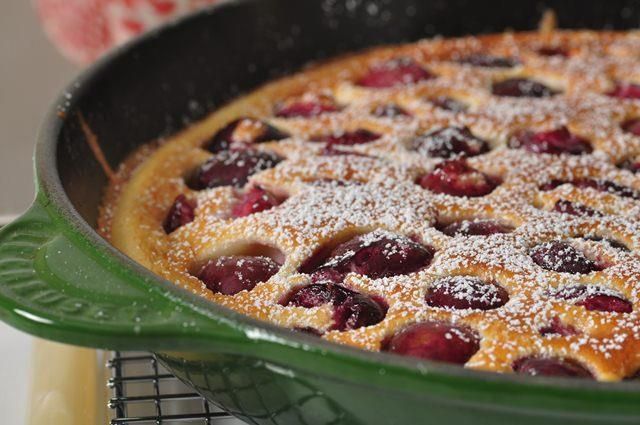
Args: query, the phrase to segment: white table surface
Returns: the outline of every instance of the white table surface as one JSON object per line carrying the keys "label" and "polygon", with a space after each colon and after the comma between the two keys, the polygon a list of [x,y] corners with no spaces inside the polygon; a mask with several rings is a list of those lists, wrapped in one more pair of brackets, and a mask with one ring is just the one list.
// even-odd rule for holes
{"label": "white table surface", "polygon": [[[0,16],[0,217],[17,214],[27,208],[33,196],[33,185],[31,160],[34,141],[38,126],[48,106],[56,94],[77,71],[74,67],[65,61],[48,42],[41,31],[35,14],[31,9],[31,0],[3,0]],[[29,367],[31,358],[32,338],[0,323],[0,423],[20,425],[26,423],[28,390],[30,380]]]}
{"label": "white table surface", "polygon": [[2,417],[2,423],[11,424],[24,424],[26,420],[28,391],[30,379],[29,368],[33,338],[0,322],[0,410]]}

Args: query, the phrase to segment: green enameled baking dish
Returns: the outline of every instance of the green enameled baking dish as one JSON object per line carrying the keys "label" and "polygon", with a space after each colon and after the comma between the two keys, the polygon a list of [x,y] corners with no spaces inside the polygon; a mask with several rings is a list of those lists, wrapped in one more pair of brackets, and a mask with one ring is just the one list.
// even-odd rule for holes
{"label": "green enameled baking dish", "polygon": [[454,35],[535,27],[543,8],[555,8],[564,27],[629,28],[638,25],[640,14],[637,1],[584,2],[576,0],[538,2],[534,1],[406,0],[249,0],[225,2],[154,32],[102,60],[70,85],[54,106],[40,131],[36,152],[37,199],[26,214],[0,231],[0,316],[6,322],[29,333],[61,342],[108,349],[153,351],[168,368],[211,401],[253,424],[640,424],[640,382],[610,384],[575,380],[499,375],[339,346],[251,319],[212,304],[157,277],[114,249],[93,230],[107,177],[91,146],[97,142],[106,162],[113,168],[142,143],[174,133],[238,94],[314,60],[377,44],[412,40],[437,34]]}

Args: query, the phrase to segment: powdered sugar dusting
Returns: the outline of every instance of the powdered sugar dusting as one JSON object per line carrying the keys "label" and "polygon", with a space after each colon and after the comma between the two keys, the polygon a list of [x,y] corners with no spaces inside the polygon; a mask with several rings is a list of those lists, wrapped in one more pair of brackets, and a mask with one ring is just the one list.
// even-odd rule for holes
{"label": "powdered sugar dusting", "polygon": [[[193,136],[180,136],[153,154],[124,190],[123,198],[131,201],[103,211],[107,221],[134,223],[146,232],[121,232],[115,243],[133,256],[136,250],[147,252],[148,267],[212,300],[258,318],[285,326],[320,330],[328,340],[378,351],[383,340],[411,324],[428,320],[456,323],[473,329],[481,338],[480,349],[465,366],[509,373],[515,360],[530,355],[568,357],[585,365],[599,380],[620,380],[640,369],[640,266],[640,178],[616,164],[640,158],[640,138],[620,129],[621,122],[640,115],[640,101],[614,98],[606,95],[620,80],[640,80],[640,63],[632,52],[640,51],[640,39],[635,35],[582,32],[558,32],[545,38],[534,35],[514,35],[429,41],[376,51],[330,64],[264,89],[264,97],[238,102],[235,111],[254,111],[257,117],[290,137],[252,145],[253,149],[278,155],[285,160],[274,166],[259,167],[242,189],[223,187],[193,191],[183,181],[206,154],[200,147],[203,140],[231,120],[194,127]],[[286,307],[278,303],[291,288],[310,283],[310,277],[297,270],[316,251],[362,234],[364,245],[386,239],[404,241],[403,235],[437,250],[430,266],[411,274],[373,279],[350,272],[343,282],[351,290],[381,297],[389,306],[385,319],[376,325],[345,331],[330,330],[332,318],[330,305],[312,308]],[[466,160],[468,165],[501,182],[488,196],[468,197],[433,193],[415,183],[443,160],[411,147],[415,138],[444,128],[442,146],[451,150],[448,137],[463,137],[458,129],[466,127],[491,148]],[[226,255],[255,255],[273,258],[276,251],[284,255],[282,267],[271,279],[230,297],[211,293],[193,275],[194,267]],[[509,138],[518,130],[546,131],[563,126],[589,143],[594,152],[583,155],[548,155],[507,148]],[[430,79],[401,76],[401,81],[378,89],[356,84],[367,71],[401,56],[429,71]],[[491,84],[509,78],[528,78],[542,83],[560,93],[543,99],[492,96]],[[232,220],[229,211],[242,193],[256,186],[287,199],[277,207]],[[195,220],[166,236],[159,227],[174,197],[181,192],[198,201]],[[435,229],[437,222],[495,220],[515,230],[486,236],[447,236]],[[612,295],[632,303],[631,313],[588,311],[579,302],[592,294]],[[425,294],[436,289],[458,301],[477,301],[491,309],[431,307],[425,303]],[[323,137],[363,129],[382,136],[367,143],[327,147]],[[508,67],[475,67],[456,60],[478,52],[518,59]],[[541,267],[532,257],[533,249],[553,241],[565,242],[571,252],[547,259],[554,267]],[[559,272],[576,254],[599,266],[587,273]],[[558,200],[588,207],[599,213],[588,217],[553,211]],[[544,335],[539,330],[557,320],[578,330],[568,336]],[[274,105],[294,105],[310,116],[274,117]],[[429,99],[446,96],[467,106],[466,110],[441,108]],[[564,49],[569,57],[539,55],[537,50],[550,46]],[[379,105],[395,105],[407,114],[373,114]],[[237,135],[241,143],[250,143],[254,128],[248,126]],[[553,295],[577,287],[587,287],[575,298]],[[334,106],[315,107],[317,98]],[[186,151],[193,160],[183,160]]]}

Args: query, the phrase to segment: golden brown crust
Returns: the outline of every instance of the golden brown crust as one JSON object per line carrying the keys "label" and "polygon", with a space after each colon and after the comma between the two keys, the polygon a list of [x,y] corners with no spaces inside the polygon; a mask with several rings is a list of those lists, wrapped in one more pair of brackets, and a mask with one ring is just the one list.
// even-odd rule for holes
{"label": "golden brown crust", "polygon": [[[101,226],[114,245],[149,269],[211,300],[244,313],[285,326],[313,327],[327,330],[331,321],[330,306],[309,309],[281,306],[276,302],[292,287],[309,281],[309,277],[295,271],[316,249],[343,235],[381,228],[399,234],[411,235],[438,249],[432,266],[415,274],[375,280],[351,273],[344,283],[351,288],[383,297],[390,305],[385,319],[377,325],[346,331],[328,331],[323,338],[376,351],[384,338],[406,325],[431,318],[467,324],[482,336],[481,348],[465,366],[472,368],[508,372],[514,359],[528,355],[569,356],[587,365],[599,380],[620,380],[640,369],[640,241],[640,200],[565,185],[543,192],[538,187],[554,179],[569,180],[586,177],[605,179],[640,190],[640,178],[614,165],[640,155],[640,138],[621,132],[620,122],[639,115],[640,103],[603,96],[618,81],[640,81],[640,35],[633,33],[558,32],[522,33],[447,40],[429,40],[407,45],[379,48],[325,63],[268,85],[233,102],[156,149],[132,171],[130,166],[120,173],[128,181],[111,188],[102,212]],[[248,183],[289,195],[287,201],[275,209],[237,219],[227,218],[238,193],[227,186],[198,192],[189,189],[182,178],[212,155],[200,146],[215,132],[240,115],[260,118],[294,137],[257,145],[256,149],[275,152],[288,159],[276,167],[253,175]],[[503,183],[486,197],[470,198],[434,194],[413,183],[417,177],[433,169],[439,161],[407,151],[406,143],[413,135],[451,125],[466,126],[493,146],[489,153],[468,159],[471,166],[501,178]],[[287,256],[284,265],[273,278],[233,297],[213,293],[191,274],[195,267],[216,256],[240,253],[253,242],[276,247]],[[476,275],[499,283],[510,292],[510,303],[492,311],[454,311],[425,307],[423,300],[426,287],[441,275]],[[622,241],[633,252],[621,252],[601,242],[572,239],[573,244],[613,265],[582,276],[544,270],[532,262],[527,251],[540,242],[597,235]],[[505,147],[508,137],[518,129],[549,130],[563,125],[592,144],[594,153],[582,156],[536,155]],[[438,77],[407,86],[373,90],[352,84],[373,65],[396,57],[411,57]],[[547,289],[576,283],[606,287],[632,302],[634,310],[627,314],[596,312],[545,296]],[[340,112],[309,118],[273,118],[273,106],[279,101],[306,93],[329,95],[345,108]],[[322,144],[307,141],[315,135],[364,128],[384,135],[379,140],[352,148],[369,156],[317,156]],[[495,218],[517,227],[513,233],[488,237],[447,237],[433,227],[437,220]],[[564,93],[547,99],[499,98],[490,94],[493,81],[515,76],[532,77]],[[167,236],[160,225],[177,194],[186,194],[198,201],[195,220]],[[520,58],[522,65],[507,69],[472,67],[451,60],[476,52]],[[602,217],[573,218],[549,211],[559,198],[581,204],[605,213]],[[581,331],[579,335],[560,337],[541,336],[537,329],[556,316]],[[462,100],[471,106],[467,113],[441,111],[423,99],[444,95]],[[392,102],[411,112],[412,118],[377,118],[370,115],[371,106]],[[570,58],[544,57],[535,52],[542,47],[563,48]],[[323,179],[357,181],[366,184],[341,186],[312,184]]]}

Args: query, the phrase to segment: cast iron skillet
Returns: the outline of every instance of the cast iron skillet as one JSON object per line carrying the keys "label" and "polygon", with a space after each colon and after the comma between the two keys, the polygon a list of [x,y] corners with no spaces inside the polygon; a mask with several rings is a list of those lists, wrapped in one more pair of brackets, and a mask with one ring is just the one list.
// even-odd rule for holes
{"label": "cast iron skillet", "polygon": [[36,152],[37,198],[31,209],[20,219],[0,231],[0,315],[3,320],[29,333],[63,342],[110,349],[154,351],[173,372],[213,402],[253,424],[389,424],[434,423],[604,424],[640,423],[640,384],[631,382],[607,384],[577,380],[525,377],[477,372],[457,367],[339,346],[247,318],[210,303],[163,280],[116,251],[92,230],[107,177],[87,142],[96,140],[112,168],[137,147],[154,139],[171,134],[203,116],[230,99],[276,76],[301,68],[307,62],[382,43],[409,41],[438,34],[457,35],[534,28],[545,8],[555,8],[563,28],[631,28],[637,26],[640,15],[637,1],[614,0],[587,4],[579,0],[553,1],[459,0],[437,1],[384,0],[245,0],[224,3],[155,32],[107,57],[74,82],[57,102],[41,130]]}

